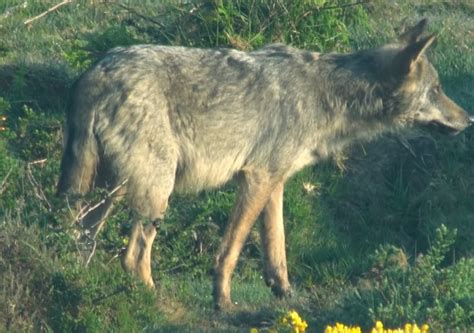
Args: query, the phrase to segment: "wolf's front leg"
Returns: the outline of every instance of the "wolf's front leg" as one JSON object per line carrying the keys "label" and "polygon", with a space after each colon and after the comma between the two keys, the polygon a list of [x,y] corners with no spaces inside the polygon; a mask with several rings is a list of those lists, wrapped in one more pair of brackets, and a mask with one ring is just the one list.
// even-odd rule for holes
{"label": "wolf's front leg", "polygon": [[129,240],[128,248],[122,258],[122,265],[125,270],[140,277],[146,285],[152,288],[154,287],[151,271],[151,254],[153,242],[156,236],[156,227],[154,223],[143,227],[141,220],[136,220],[133,225]]}
{"label": "wolf's front leg", "polygon": [[279,297],[290,296],[290,285],[288,279],[286,259],[285,240],[283,214],[283,193],[284,185],[282,181],[274,190],[264,209],[264,217],[262,225],[261,234],[262,244],[264,252],[264,273],[265,281],[275,295]]}
{"label": "wolf's front leg", "polygon": [[231,296],[231,276],[236,265],[240,253],[246,239],[255,221],[267,202],[270,195],[272,193],[275,182],[270,178],[268,174],[261,172],[247,172],[241,177],[238,196],[227,228],[216,259],[213,294],[216,309],[227,309],[232,307]]}

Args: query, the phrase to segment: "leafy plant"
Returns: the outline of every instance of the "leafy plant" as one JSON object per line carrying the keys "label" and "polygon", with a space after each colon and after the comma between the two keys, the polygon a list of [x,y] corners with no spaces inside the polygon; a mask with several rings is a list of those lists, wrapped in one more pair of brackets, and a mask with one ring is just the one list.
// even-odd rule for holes
{"label": "leafy plant", "polygon": [[447,258],[455,239],[456,230],[449,231],[443,224],[436,231],[436,236],[429,250],[425,255],[419,254],[412,265],[408,265],[404,252],[392,246],[381,246],[371,258],[372,266],[370,272],[359,284],[356,290],[348,296],[344,302],[344,312],[366,314],[366,317],[359,317],[360,322],[373,322],[380,320],[394,326],[402,322],[428,322],[434,331],[445,331],[457,329],[468,329],[474,318],[474,283],[470,277],[474,272],[474,260],[464,258],[448,265]]}

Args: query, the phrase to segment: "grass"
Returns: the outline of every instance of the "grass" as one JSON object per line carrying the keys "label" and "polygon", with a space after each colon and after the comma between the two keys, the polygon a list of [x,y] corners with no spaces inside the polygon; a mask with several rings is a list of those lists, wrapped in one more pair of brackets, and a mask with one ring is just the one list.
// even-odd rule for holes
{"label": "grass", "polygon": [[469,111],[474,102],[474,8],[470,1],[372,1],[366,4],[329,9],[324,7],[347,5],[350,1],[250,1],[152,2],[134,1],[106,3],[80,1],[67,5],[25,27],[22,22],[52,7],[57,1],[30,2],[5,0],[0,7],[0,51],[0,120],[0,157],[0,331],[54,331],[247,332],[253,327],[265,330],[290,309],[296,309],[309,324],[309,331],[323,331],[325,326],[338,322],[370,329],[377,319],[394,328],[406,322],[429,323],[434,331],[468,332],[474,324],[473,248],[472,203],[474,145],[472,130],[451,139],[427,132],[414,132],[401,136],[389,136],[370,144],[357,145],[336,163],[330,161],[302,171],[286,185],[284,202],[290,277],[296,292],[292,300],[275,300],[261,278],[260,247],[257,229],[250,235],[234,277],[233,296],[238,305],[236,312],[217,314],[212,309],[211,287],[213,259],[235,196],[233,183],[219,190],[188,196],[174,196],[154,251],[153,272],[158,283],[157,291],[150,291],[121,271],[118,258],[130,226],[129,211],[123,206],[118,207],[101,234],[95,258],[86,270],[78,260],[77,248],[70,229],[67,205],[54,196],[62,144],[62,125],[69,87],[75,78],[112,46],[151,43],[208,47],[223,46],[249,50],[276,41],[318,51],[342,51],[372,47],[395,38],[399,27],[426,16],[431,20],[430,31],[438,34],[437,44],[429,53],[449,96]]}

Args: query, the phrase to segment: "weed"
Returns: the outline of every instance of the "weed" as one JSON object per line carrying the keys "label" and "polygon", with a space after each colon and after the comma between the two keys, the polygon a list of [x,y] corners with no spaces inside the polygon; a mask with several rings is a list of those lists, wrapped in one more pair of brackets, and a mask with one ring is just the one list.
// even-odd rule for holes
{"label": "weed", "polygon": [[381,246],[370,259],[372,266],[365,278],[360,281],[356,290],[346,298],[344,308],[349,312],[348,308],[355,307],[357,312],[361,314],[365,311],[367,318],[360,317],[360,322],[374,322],[379,319],[393,326],[405,321],[422,322],[429,322],[431,327],[436,331],[447,331],[455,329],[468,329],[472,320],[473,307],[472,298],[473,285],[469,277],[473,273],[474,261],[463,259],[448,265],[446,261],[455,239],[456,231],[451,231],[442,225],[436,232],[436,237],[428,251],[425,255],[419,254],[412,265],[408,264],[406,256],[403,251],[392,246]]}

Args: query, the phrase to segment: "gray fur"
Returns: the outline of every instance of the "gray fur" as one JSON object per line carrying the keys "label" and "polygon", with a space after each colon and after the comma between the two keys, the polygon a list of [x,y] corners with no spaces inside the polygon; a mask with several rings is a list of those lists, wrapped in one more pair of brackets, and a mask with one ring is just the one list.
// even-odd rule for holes
{"label": "gray fur", "polygon": [[77,134],[73,155],[89,153],[91,160],[97,156],[95,145],[88,141],[96,139],[102,148],[103,157],[110,162],[119,179],[128,179],[128,194],[133,205],[145,215],[150,215],[150,202],[163,191],[163,187],[180,191],[197,191],[218,186],[229,180],[234,174],[247,167],[263,168],[289,176],[306,165],[328,157],[356,139],[372,137],[405,124],[397,121],[417,110],[397,109],[396,90],[387,94],[383,81],[385,59],[378,59],[380,53],[391,54],[383,49],[346,55],[338,54],[325,54],[308,57],[308,52],[281,45],[272,45],[257,51],[248,53],[224,49],[210,50],[144,45],[114,49],[99,63],[82,77],[76,89],[74,114]]}

